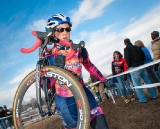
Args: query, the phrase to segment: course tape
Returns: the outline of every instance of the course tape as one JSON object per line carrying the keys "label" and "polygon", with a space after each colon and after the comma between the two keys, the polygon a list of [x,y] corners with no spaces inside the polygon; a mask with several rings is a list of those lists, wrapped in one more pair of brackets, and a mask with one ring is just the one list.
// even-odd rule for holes
{"label": "course tape", "polygon": [[147,68],[146,67],[154,65],[160,62],[160,59],[155,61],[139,66],[140,67],[136,67],[127,71],[113,76],[107,77],[107,79],[108,79],[122,75],[133,72],[139,70],[143,68]]}
{"label": "course tape", "polygon": [[[107,77],[106,79],[108,79],[123,75],[129,73],[142,69],[147,67],[150,66],[154,65],[160,62],[160,59],[155,61],[139,66],[140,67],[136,67],[125,72],[123,72],[119,74],[112,76]],[[154,84],[150,84],[141,86],[132,87],[135,88],[149,88],[153,87],[160,86],[160,83],[152,83]],[[87,87],[93,86],[101,82],[102,81],[98,81],[96,82],[86,86]]]}
{"label": "course tape", "polygon": [[3,119],[5,119],[9,117],[12,117],[12,115],[9,116],[0,118],[0,120]]}
{"label": "course tape", "polygon": [[132,87],[133,89],[146,88],[150,88],[160,86],[160,83],[152,83],[154,84],[149,84],[140,86]]}
{"label": "course tape", "polygon": [[[159,60],[154,61],[147,64],[142,65],[138,67],[134,68],[122,73],[112,76],[105,78],[108,79],[113,78],[119,76],[129,73],[139,70],[145,68],[149,66],[151,66],[160,62],[160,58]],[[133,89],[144,88],[149,88],[153,87],[160,86],[160,83],[155,83],[151,84],[148,84],[146,85],[133,87]],[[97,85],[96,84],[100,83],[100,81],[99,81],[96,82],[91,84],[86,87]],[[115,103],[115,101],[113,96],[112,95],[110,89],[109,92],[113,101],[114,105]]]}

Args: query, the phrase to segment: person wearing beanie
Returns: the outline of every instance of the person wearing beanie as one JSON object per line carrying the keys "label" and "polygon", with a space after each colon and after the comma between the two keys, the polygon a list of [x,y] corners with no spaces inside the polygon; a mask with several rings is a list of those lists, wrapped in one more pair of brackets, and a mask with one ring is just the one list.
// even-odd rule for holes
{"label": "person wearing beanie", "polygon": [[[160,41],[159,32],[158,31],[154,31],[152,32],[151,33],[151,39],[152,39],[151,43],[151,47],[153,55],[153,60],[157,60],[160,59]],[[159,72],[160,68],[160,63],[159,63],[155,66],[159,66],[158,67],[157,71],[158,70],[157,72]],[[158,93],[160,93],[160,87],[157,87]]]}
{"label": "person wearing beanie", "polygon": [[[157,31],[153,31],[151,34],[151,39],[152,37],[151,46],[152,44],[151,48],[152,46],[153,60],[157,60],[160,59],[160,41],[159,32]],[[160,63],[158,67],[159,69],[160,67]]]}

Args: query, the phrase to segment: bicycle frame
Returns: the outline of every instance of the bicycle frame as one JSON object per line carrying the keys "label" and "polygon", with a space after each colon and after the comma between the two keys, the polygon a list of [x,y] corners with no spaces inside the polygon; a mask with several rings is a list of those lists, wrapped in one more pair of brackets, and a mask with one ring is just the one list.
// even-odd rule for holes
{"label": "bicycle frame", "polygon": [[[41,68],[46,65],[47,65],[47,57],[45,51],[47,45],[49,40],[49,37],[47,37],[44,43],[43,42],[39,48],[39,59],[36,66],[36,78],[35,76],[36,80],[36,92],[37,106],[39,110],[39,112],[41,115],[43,117],[48,114],[49,116],[52,115],[52,112],[49,99],[48,96],[48,83],[47,78],[44,77],[44,75],[41,79]],[[41,93],[41,89],[42,87],[40,85],[41,80],[42,80],[44,93],[45,95],[45,100],[47,104],[48,111],[49,112],[45,113],[42,108]]]}

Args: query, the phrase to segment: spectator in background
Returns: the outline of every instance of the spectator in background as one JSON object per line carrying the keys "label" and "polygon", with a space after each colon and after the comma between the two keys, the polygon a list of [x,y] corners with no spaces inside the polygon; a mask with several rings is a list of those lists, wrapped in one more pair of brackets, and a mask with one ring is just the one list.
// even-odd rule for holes
{"label": "spectator in background", "polygon": [[0,125],[2,129],[8,129],[6,128],[5,119],[1,119],[4,117],[5,117],[5,113],[4,109],[0,106]]}
{"label": "spectator in background", "polygon": [[[142,41],[138,40],[134,43],[135,45],[136,46],[137,46],[141,48],[145,55],[144,65],[145,64],[152,62],[153,60],[151,57],[149,50],[145,47]],[[150,67],[146,67],[146,68],[148,75],[153,83],[159,83],[160,81],[154,70],[154,66],[148,66]],[[157,91],[160,93],[160,90]],[[158,87],[157,89],[159,89]]]}
{"label": "spectator in background", "polygon": [[[160,41],[159,32],[157,31],[153,31],[151,34],[152,42],[151,40],[152,49],[151,47],[153,55],[153,60],[157,60],[160,59]],[[160,87],[157,87],[159,94],[160,92]],[[158,71],[160,68],[160,62],[158,65]]]}
{"label": "spectator in background", "polygon": [[[10,115],[12,115],[12,111],[8,110],[6,105],[3,106],[5,113],[5,117],[7,117],[9,118],[6,118],[7,122],[10,128],[11,127],[13,126],[12,116]],[[7,116],[11,116],[9,117]]]}
{"label": "spectator in background", "polygon": [[[124,49],[124,58],[126,59],[128,67],[130,68],[128,69],[132,69],[139,66],[144,64],[145,56],[144,52],[142,51],[140,47],[135,46],[131,43],[130,38],[129,40],[128,38],[124,40],[124,43],[126,47]],[[135,87],[141,85],[140,79],[142,78],[145,83],[148,84],[152,84],[152,83],[149,77],[148,76],[147,72],[145,68],[143,68],[141,69],[130,73],[131,75],[132,80]],[[143,103],[147,102],[147,99],[144,93],[143,89],[140,89],[136,88],[135,90],[137,94],[139,101],[139,102]],[[157,94],[155,88],[148,88],[148,90],[151,96],[152,99],[157,98]]]}
{"label": "spectator in background", "polygon": [[[92,86],[87,87],[91,90],[91,91],[94,96],[96,96],[96,90],[94,85]],[[89,76],[88,83],[86,86],[92,84],[92,81],[90,77]]]}
{"label": "spectator in background", "polygon": [[[96,94],[100,101],[101,104],[102,100],[104,103],[105,99],[105,96],[103,92],[104,92],[104,84],[100,82],[100,83],[93,85],[95,86]],[[90,77],[93,84],[94,83],[98,81],[100,81],[92,75],[90,73]]]}
{"label": "spectator in background", "polygon": [[[96,101],[100,103],[102,102],[102,98],[101,98],[100,94],[96,88],[95,84],[94,86],[93,84],[92,86],[87,87],[91,90],[92,93],[95,97]],[[88,81],[88,85],[92,84],[93,83],[91,77],[89,77]],[[97,100],[98,100],[99,101],[97,101]]]}
{"label": "spectator in background", "polygon": [[130,72],[129,74],[128,72],[127,76],[131,87],[134,87],[133,82],[131,78]]}
{"label": "spectator in background", "polygon": [[110,81],[114,84],[115,88],[115,90],[116,94],[115,92],[116,95],[120,95],[120,93],[119,88],[118,90],[119,85],[116,79],[115,78],[111,78]]}
{"label": "spectator in background", "polygon": [[[100,84],[95,84],[94,87],[95,88],[95,93],[96,93],[96,95],[98,98],[100,103],[102,102],[102,97],[101,94],[103,94],[103,90],[104,90],[104,85],[102,85],[102,87],[99,87]],[[90,75],[91,81],[92,83],[95,83],[95,82],[100,81],[93,76],[93,75]],[[103,83],[102,83],[103,84]]]}
{"label": "spectator in background", "polygon": [[[134,96],[133,91],[131,88],[129,83],[127,79],[127,74],[119,76],[117,76],[116,79],[118,83],[118,85],[117,85],[120,92],[120,94],[123,99],[125,103],[129,103],[130,101],[130,99],[127,98],[126,93],[126,89],[128,90],[128,94],[130,95],[131,101],[134,101],[135,100]],[[114,60],[112,62],[112,74],[115,75],[119,74],[128,70],[128,65],[127,67],[126,60],[123,58],[121,57],[123,57],[121,53],[119,51],[115,51],[113,54]]]}
{"label": "spectator in background", "polygon": [[[160,41],[159,32],[157,31],[153,31],[151,34],[152,42],[151,40],[152,47],[153,59],[156,60],[160,59]],[[160,69],[160,65],[159,63],[159,67]]]}

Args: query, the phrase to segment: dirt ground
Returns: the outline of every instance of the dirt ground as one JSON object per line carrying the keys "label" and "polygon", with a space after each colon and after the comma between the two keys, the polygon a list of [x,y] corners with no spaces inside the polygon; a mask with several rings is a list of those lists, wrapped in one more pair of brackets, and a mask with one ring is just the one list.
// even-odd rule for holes
{"label": "dirt ground", "polygon": [[56,115],[53,116],[53,117],[42,120],[39,122],[39,121],[32,123],[32,122],[25,125],[24,128],[25,129],[64,129],[62,125],[62,122],[60,121],[58,116]]}
{"label": "dirt ground", "polygon": [[[100,105],[102,108],[107,119],[108,125],[109,125],[109,129],[160,129],[160,96],[156,99],[152,100],[148,98],[149,99],[147,103],[135,103],[139,101],[138,100],[125,104],[123,100],[122,100],[120,96],[115,96],[116,105],[115,103],[114,105],[111,99],[105,101],[104,103]],[[61,124],[57,122],[55,123],[53,119],[51,119],[43,122],[43,127],[45,125],[47,126],[42,128],[45,129],[55,129],[58,128],[54,126]],[[42,127],[42,125],[38,124],[38,122],[33,124],[35,124],[36,125],[31,124],[30,126],[26,126],[26,128],[24,129],[41,129]],[[52,126],[51,124],[52,122]]]}
{"label": "dirt ground", "polygon": [[146,103],[138,103],[137,104],[138,100],[131,102],[127,104],[124,103],[120,96],[115,96],[115,98],[116,104],[114,104],[113,105],[112,100],[106,100],[101,106],[107,119],[108,124],[110,129],[160,129],[160,97],[156,98],[158,99],[151,100],[149,96],[147,94],[148,100],[148,102]]}

